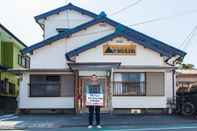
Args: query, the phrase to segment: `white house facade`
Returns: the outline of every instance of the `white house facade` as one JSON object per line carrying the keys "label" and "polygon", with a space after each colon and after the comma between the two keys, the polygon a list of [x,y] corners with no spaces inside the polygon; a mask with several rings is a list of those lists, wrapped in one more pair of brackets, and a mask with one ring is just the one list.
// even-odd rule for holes
{"label": "white house facade", "polygon": [[27,54],[31,57],[30,70],[24,70],[20,84],[19,102],[18,106],[21,111],[39,110],[64,111],[70,110],[78,113],[82,113],[87,111],[85,103],[85,87],[89,82],[89,77],[94,74],[97,75],[104,91],[104,105],[101,112],[114,112],[125,111],[129,113],[137,109],[143,112],[150,110],[164,110],[170,108],[169,103],[174,99],[175,93],[175,73],[174,75],[175,64],[183,59],[186,53],[125,26],[108,18],[103,11],[98,15],[71,4],[56,9],[35,17],[36,21],[41,27],[44,33],[44,40],[23,50],[23,53]]}

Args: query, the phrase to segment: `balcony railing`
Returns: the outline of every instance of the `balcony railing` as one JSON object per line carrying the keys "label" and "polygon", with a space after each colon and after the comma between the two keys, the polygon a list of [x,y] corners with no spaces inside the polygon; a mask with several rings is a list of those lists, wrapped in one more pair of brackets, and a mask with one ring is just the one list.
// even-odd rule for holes
{"label": "balcony railing", "polygon": [[114,81],[113,84],[113,96],[145,96],[145,82],[126,82],[118,81]]}

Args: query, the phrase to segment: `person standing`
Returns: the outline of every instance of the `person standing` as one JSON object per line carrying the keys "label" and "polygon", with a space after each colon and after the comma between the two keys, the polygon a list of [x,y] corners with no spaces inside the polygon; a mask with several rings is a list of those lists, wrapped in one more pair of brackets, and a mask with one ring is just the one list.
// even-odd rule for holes
{"label": "person standing", "polygon": [[[100,124],[100,106],[90,105],[92,106],[88,106],[89,112],[89,124],[88,128],[92,128],[93,127],[93,123],[94,113],[95,113],[96,120],[96,124],[97,128],[102,128]],[[89,86],[91,87],[87,89],[89,90],[89,93],[100,93],[101,88],[98,80],[96,75],[94,74],[93,74],[90,79],[91,81]]]}

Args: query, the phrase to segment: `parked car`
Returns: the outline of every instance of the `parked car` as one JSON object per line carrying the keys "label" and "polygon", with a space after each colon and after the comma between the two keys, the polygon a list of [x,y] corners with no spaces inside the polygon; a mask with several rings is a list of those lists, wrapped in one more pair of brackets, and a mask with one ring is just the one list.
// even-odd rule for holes
{"label": "parked car", "polygon": [[178,114],[187,115],[185,116],[194,115],[197,111],[197,82],[196,84],[192,84],[191,87],[186,90],[184,89],[185,90],[180,89],[177,91],[176,106],[176,111]]}

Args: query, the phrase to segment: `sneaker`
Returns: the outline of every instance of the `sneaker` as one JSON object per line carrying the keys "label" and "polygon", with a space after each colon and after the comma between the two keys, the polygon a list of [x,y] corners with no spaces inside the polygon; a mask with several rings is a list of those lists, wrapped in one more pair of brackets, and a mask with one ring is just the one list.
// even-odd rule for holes
{"label": "sneaker", "polygon": [[97,128],[102,128],[102,126],[101,125],[97,125]]}
{"label": "sneaker", "polygon": [[93,127],[94,126],[90,125],[88,127],[89,129]]}

